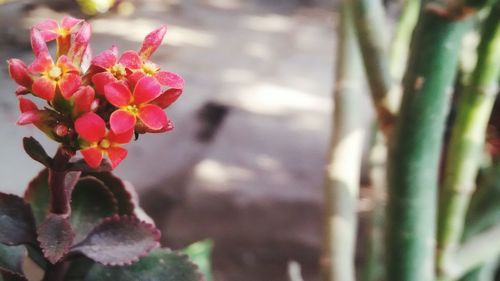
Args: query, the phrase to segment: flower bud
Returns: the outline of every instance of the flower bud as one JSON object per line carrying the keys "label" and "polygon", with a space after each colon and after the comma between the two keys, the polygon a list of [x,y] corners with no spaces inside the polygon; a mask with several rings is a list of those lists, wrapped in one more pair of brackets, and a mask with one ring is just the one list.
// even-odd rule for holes
{"label": "flower bud", "polygon": [[9,66],[9,73],[11,78],[17,83],[22,86],[26,88],[31,88],[32,82],[33,84],[33,79],[31,78],[30,73],[26,65],[21,60],[17,59],[11,59],[7,61]]}
{"label": "flower bud", "polygon": [[76,34],[70,48],[68,52],[68,56],[74,65],[80,66],[85,53],[88,47],[91,35],[91,28],[90,23],[84,22],[79,30]]}
{"label": "flower bud", "polygon": [[140,57],[144,60],[147,60],[152,55],[161,44],[162,41],[165,35],[167,30],[166,26],[161,26],[161,27],[153,31],[146,36],[139,52]]}
{"label": "flower bud", "polygon": [[57,124],[54,130],[54,131],[57,136],[61,137],[65,137],[69,132],[69,130],[67,126],[62,124]]}

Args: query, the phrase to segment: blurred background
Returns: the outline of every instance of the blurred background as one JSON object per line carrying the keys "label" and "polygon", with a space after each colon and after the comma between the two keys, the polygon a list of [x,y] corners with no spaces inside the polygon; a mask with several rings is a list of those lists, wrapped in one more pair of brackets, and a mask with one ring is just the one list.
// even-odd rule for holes
{"label": "blurred background", "polygon": [[[305,280],[318,280],[322,213],[322,188],[327,147],[330,135],[334,42],[336,15],[335,0],[137,0],[133,1],[91,0],[0,0],[0,58],[3,62],[12,56],[30,63],[33,58],[29,45],[29,26],[46,18],[60,19],[65,14],[88,18],[93,28],[92,50],[97,54],[116,43],[121,51],[139,49],[144,36],[159,25],[167,24],[168,31],[163,44],[151,59],[163,69],[181,74],[187,82],[183,95],[167,112],[176,126],[175,130],[167,134],[141,136],[141,142],[128,145],[129,156],[116,171],[118,175],[133,183],[139,191],[142,205],[164,233],[162,242],[167,246],[177,249],[206,238],[212,239],[215,246],[213,254],[214,278],[218,281],[287,281],[290,264],[299,265]],[[0,148],[0,191],[21,194],[29,181],[42,167],[23,153],[21,137],[33,135],[53,154],[56,144],[50,142],[33,127],[17,127],[15,123],[18,116],[17,100],[14,95],[15,84],[9,80],[6,64],[0,65],[0,134],[2,141]],[[372,114],[369,105],[359,106],[359,114],[369,120]]]}

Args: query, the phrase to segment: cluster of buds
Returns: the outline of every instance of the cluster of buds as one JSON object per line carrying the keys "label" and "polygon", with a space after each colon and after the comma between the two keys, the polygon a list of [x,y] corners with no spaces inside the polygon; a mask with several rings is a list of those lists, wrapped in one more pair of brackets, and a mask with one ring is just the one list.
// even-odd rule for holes
{"label": "cluster of buds", "polygon": [[[92,58],[89,43],[91,32],[90,24],[82,20],[65,16],[60,24],[53,20],[47,20],[36,25],[31,30],[31,43],[35,58],[29,66],[19,59],[8,59],[10,77],[20,86],[16,89],[21,115],[17,123],[20,125],[33,124],[51,138],[73,152],[80,151],[87,164],[93,168],[99,167],[106,156],[114,169],[127,156],[127,151],[123,146],[131,141],[134,135],[165,132],[174,129],[164,110],[181,95],[184,84],[183,78],[172,72],[163,71],[149,59],[161,43],[166,32],[166,27],[162,26],[147,35],[139,51],[126,51],[119,56],[115,45]],[[56,60],[50,53],[46,43],[56,39]],[[48,104],[41,109],[32,99],[26,98],[29,94]]]}

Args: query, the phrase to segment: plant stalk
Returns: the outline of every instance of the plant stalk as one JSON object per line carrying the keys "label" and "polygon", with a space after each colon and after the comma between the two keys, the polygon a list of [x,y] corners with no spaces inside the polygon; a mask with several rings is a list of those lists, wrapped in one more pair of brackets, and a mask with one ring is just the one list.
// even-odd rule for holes
{"label": "plant stalk", "polygon": [[340,28],[338,32],[339,36],[337,49],[336,78],[336,84],[334,92],[334,119],[332,131],[332,139],[329,151],[329,161],[326,171],[325,190],[325,221],[324,244],[321,266],[322,272],[322,281],[355,281],[355,251],[357,223],[357,206],[360,182],[360,172],[363,144],[365,133],[362,121],[359,117],[359,105],[363,100],[361,80],[362,66],[359,48],[355,39],[353,23],[349,0],[344,0],[342,4]]}
{"label": "plant stalk", "polygon": [[390,73],[387,50],[389,39],[383,34],[387,34],[387,24],[385,21],[385,12],[381,0],[353,0],[352,4],[356,27],[356,33],[360,46],[364,64],[372,96],[372,98],[377,114],[380,130],[387,135],[394,125],[396,112],[398,111],[399,103],[399,97],[392,79]]}
{"label": "plant stalk", "polygon": [[62,146],[60,146],[57,151],[53,159],[53,165],[49,169],[49,176],[50,198],[50,212],[57,214],[62,214],[66,215],[69,214],[69,194],[67,194],[65,187],[65,180],[67,172],[67,167],[70,160],[74,153],[66,149]]}
{"label": "plant stalk", "polygon": [[424,8],[415,29],[411,45],[407,71],[403,80],[403,100],[390,148],[389,157],[388,182],[389,192],[387,214],[387,280],[424,281],[434,281],[435,243],[437,205],[438,164],[439,162],[445,121],[450,103],[451,91],[456,73],[460,44],[467,25],[465,20],[452,21]]}
{"label": "plant stalk", "polygon": [[466,214],[472,193],[475,187],[475,180],[479,169],[488,121],[495,101],[500,75],[500,4],[497,8],[493,8],[484,24],[480,43],[478,47],[478,60],[469,85],[464,92],[458,107],[458,112],[448,148],[442,193],[440,200],[440,206],[438,230],[438,271],[446,276],[447,263],[454,255],[462,238]]}

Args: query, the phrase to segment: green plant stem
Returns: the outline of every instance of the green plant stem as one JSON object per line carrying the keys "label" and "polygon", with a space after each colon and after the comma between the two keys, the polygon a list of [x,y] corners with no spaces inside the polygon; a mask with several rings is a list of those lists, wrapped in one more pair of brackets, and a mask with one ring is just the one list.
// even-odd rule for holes
{"label": "green plant stem", "polygon": [[394,123],[399,104],[399,97],[396,93],[390,73],[387,50],[388,44],[387,36],[383,36],[387,33],[387,25],[385,21],[384,9],[380,0],[353,0],[352,2],[358,40],[360,45],[361,51],[366,72],[380,128],[384,133],[388,134]]}
{"label": "green plant stem", "polygon": [[486,129],[496,97],[498,79],[500,75],[500,8],[491,10],[489,17],[485,20],[480,44],[478,48],[478,61],[469,85],[464,92],[459,105],[456,119],[448,149],[443,187],[440,202],[438,229],[438,272],[446,276],[447,261],[454,256],[462,237],[465,218],[471,195],[475,187],[475,181],[481,160],[485,137]]}
{"label": "green plant stem", "polygon": [[322,270],[322,281],[355,281],[355,270],[354,265],[357,222],[357,206],[359,190],[360,171],[363,145],[365,130],[358,114],[359,106],[363,99],[362,90],[362,83],[359,75],[362,71],[360,53],[354,35],[353,21],[349,4],[349,0],[345,0],[342,5],[340,26],[338,30],[339,37],[337,49],[336,78],[336,84],[334,92],[334,119],[332,133],[332,140],[329,151],[329,161],[326,171],[325,190],[325,221],[324,244],[321,266]]}
{"label": "green plant stem", "polygon": [[390,64],[389,67],[392,78],[398,83],[402,80],[408,57],[408,52],[413,31],[416,25],[421,5],[421,0],[406,0],[403,7],[397,29],[390,48],[389,59]]}
{"label": "green plant stem", "polygon": [[65,189],[65,180],[67,172],[67,168],[69,161],[73,155],[70,151],[61,146],[57,150],[55,157],[54,155],[53,163],[49,170],[50,201],[50,209],[52,213],[59,214],[69,214],[68,203],[69,199],[67,193]]}
{"label": "green plant stem", "polygon": [[384,241],[385,209],[386,180],[387,160],[387,150],[386,139],[376,125],[373,129],[373,138],[370,149],[369,158],[369,172],[371,187],[371,196],[373,207],[370,213],[370,220],[368,226],[368,237],[367,244],[363,251],[366,261],[363,265],[361,276],[361,281],[370,281],[383,280],[385,275],[384,260]]}
{"label": "green plant stem", "polygon": [[445,122],[458,60],[458,52],[463,35],[467,25],[465,21],[451,21],[423,8],[413,36],[407,70],[403,82],[403,99],[398,120],[395,129],[389,153],[388,183],[389,189],[387,220],[387,280],[422,281],[434,281],[435,239],[436,228],[438,168]]}

